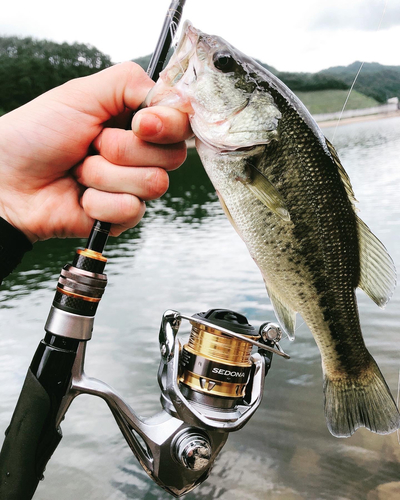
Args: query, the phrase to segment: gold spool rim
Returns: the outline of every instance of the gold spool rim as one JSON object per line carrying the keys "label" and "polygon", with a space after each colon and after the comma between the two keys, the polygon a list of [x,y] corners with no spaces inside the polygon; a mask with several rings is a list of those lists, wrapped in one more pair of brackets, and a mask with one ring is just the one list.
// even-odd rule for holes
{"label": "gold spool rim", "polygon": [[[234,339],[240,342],[245,342],[243,343],[250,344],[244,339],[239,339],[230,335],[219,330],[217,326],[214,328],[215,327],[210,327],[200,323],[197,323],[195,320],[191,320],[190,323],[193,327],[198,329],[199,330],[203,330],[207,332],[207,333],[216,334],[224,338],[230,339]],[[252,335],[240,334],[244,337],[255,341],[260,338],[260,334]]]}
{"label": "gold spool rim", "polygon": [[207,353],[207,354],[201,351],[197,351],[191,347],[187,344],[185,344],[183,348],[196,356],[200,356],[204,357],[209,360],[214,361],[229,367],[235,366],[244,368],[247,367],[252,366],[252,363],[249,359],[249,362],[233,362],[225,359],[225,360]]}

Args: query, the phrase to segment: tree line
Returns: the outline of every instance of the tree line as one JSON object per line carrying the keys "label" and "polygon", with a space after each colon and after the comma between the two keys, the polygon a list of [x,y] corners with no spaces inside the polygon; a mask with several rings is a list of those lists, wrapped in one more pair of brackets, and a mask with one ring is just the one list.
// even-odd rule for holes
{"label": "tree line", "polygon": [[[25,38],[11,37],[0,37],[0,115],[22,105],[48,90],[74,78],[89,75],[112,65],[110,57],[104,54],[95,47],[89,45],[76,43],[72,44]],[[276,75],[294,91],[307,91],[341,89],[349,89],[360,64],[354,63],[346,67],[331,68],[315,73],[301,73],[281,72],[270,66],[260,63]],[[385,66],[375,63],[367,63],[360,74],[355,88],[360,92],[384,103],[390,97],[400,97],[400,66]],[[151,56],[144,56],[135,61],[147,70],[147,67]]]}
{"label": "tree line", "polygon": [[0,37],[0,115],[22,105],[43,93],[73,78],[87,76],[112,65],[111,59],[96,48],[89,45],[75,43],[71,44],[65,43],[61,44],[45,40],[38,40],[30,38],[12,37]]}

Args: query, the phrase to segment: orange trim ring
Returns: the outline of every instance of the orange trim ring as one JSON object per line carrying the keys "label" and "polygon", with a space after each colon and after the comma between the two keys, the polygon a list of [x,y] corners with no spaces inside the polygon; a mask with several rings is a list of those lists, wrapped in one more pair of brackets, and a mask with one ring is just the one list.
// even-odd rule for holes
{"label": "orange trim ring", "polygon": [[100,302],[101,298],[95,298],[89,297],[71,292],[69,292],[59,287],[57,287],[57,291],[66,295],[69,296],[84,300],[90,302]]}
{"label": "orange trim ring", "polygon": [[78,255],[79,254],[95,260],[98,260],[103,262],[107,262],[107,258],[104,257],[101,253],[88,249],[83,249],[85,250],[79,249],[77,251]]}

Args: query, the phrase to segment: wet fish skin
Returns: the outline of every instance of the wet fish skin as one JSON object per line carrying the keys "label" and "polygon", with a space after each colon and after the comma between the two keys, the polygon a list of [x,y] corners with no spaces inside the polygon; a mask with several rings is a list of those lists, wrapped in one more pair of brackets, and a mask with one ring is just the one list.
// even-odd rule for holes
{"label": "wet fish skin", "polygon": [[[226,214],[241,237],[261,271],[272,303],[279,321],[290,336],[294,336],[296,311],[300,313],[312,332],[321,353],[324,378],[325,413],[329,430],[335,436],[346,437],[362,426],[381,434],[392,432],[400,426],[400,416],[383,376],[364,344],[359,321],[355,290],[360,285],[378,305],[384,305],[393,291],[395,282],[394,266],[384,247],[357,216],[354,205],[355,200],[351,185],[334,149],[324,137],[308,112],[291,92],[277,78],[219,38],[203,34],[188,26],[180,45],[186,59],[184,66],[179,62],[180,52],[166,69],[164,80],[149,98],[149,103],[157,102],[157,95],[174,95],[173,104],[179,108],[179,101],[191,104],[191,122],[197,138],[196,145],[203,164],[214,185]],[[233,59],[227,72],[215,67],[221,55]],[[166,77],[172,70],[175,76],[173,86]]]}

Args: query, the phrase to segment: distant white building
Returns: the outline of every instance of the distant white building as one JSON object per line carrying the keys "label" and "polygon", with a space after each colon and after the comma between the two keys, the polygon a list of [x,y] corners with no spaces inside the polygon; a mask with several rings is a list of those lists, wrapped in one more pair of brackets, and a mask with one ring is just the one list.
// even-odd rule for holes
{"label": "distant white building", "polygon": [[399,106],[399,98],[397,97],[392,97],[387,100],[387,104],[397,104],[398,108]]}

